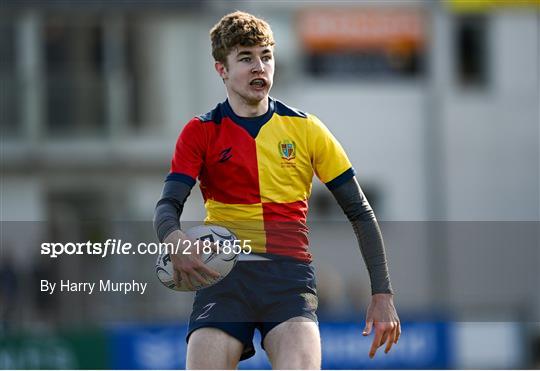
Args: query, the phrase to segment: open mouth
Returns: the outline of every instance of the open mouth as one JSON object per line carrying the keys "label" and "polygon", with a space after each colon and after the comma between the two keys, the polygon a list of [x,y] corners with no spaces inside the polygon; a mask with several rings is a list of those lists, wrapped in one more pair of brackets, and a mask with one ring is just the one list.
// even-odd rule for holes
{"label": "open mouth", "polygon": [[255,87],[258,88],[264,88],[267,84],[265,80],[263,79],[257,78],[259,79],[253,79],[250,83],[250,85]]}

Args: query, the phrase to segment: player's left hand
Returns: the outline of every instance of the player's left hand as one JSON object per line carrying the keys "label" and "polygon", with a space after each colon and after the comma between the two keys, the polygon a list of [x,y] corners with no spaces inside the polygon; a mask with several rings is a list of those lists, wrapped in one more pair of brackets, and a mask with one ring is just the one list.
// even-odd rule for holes
{"label": "player's left hand", "polygon": [[397,344],[401,331],[400,321],[393,302],[393,294],[374,294],[368,309],[366,317],[366,325],[363,331],[363,335],[367,336],[371,333],[373,328],[375,328],[374,338],[369,353],[369,357],[373,358],[378,348],[386,343],[385,353],[389,352],[393,344]]}

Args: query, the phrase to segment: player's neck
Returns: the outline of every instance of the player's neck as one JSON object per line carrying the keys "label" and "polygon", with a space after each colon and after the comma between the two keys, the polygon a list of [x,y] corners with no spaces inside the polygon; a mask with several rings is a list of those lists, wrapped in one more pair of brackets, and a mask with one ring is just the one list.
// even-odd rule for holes
{"label": "player's neck", "polygon": [[244,100],[240,98],[233,95],[228,95],[228,101],[233,111],[237,116],[242,117],[255,117],[263,115],[268,111],[269,105],[269,101],[268,97],[267,97],[256,104],[250,104]]}

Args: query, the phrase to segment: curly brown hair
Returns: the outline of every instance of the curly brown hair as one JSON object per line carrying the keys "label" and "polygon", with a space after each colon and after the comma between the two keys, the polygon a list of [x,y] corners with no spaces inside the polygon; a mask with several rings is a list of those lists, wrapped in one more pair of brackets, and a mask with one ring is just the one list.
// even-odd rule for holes
{"label": "curly brown hair", "polygon": [[267,22],[248,13],[240,11],[238,11],[225,15],[210,31],[210,35],[212,47],[212,55],[216,61],[226,64],[226,58],[232,49],[238,46],[244,46],[248,47],[255,46],[274,46],[275,42],[273,36],[272,30]]}

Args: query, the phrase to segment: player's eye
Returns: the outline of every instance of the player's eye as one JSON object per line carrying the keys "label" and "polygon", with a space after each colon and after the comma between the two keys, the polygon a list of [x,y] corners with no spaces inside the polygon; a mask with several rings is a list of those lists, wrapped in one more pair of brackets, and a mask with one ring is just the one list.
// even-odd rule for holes
{"label": "player's eye", "polygon": [[243,57],[245,58],[241,58],[240,61],[243,62],[250,62],[251,60],[251,58],[249,57]]}
{"label": "player's eye", "polygon": [[265,62],[267,62],[271,60],[273,58],[270,56],[266,56],[262,57],[262,60]]}

